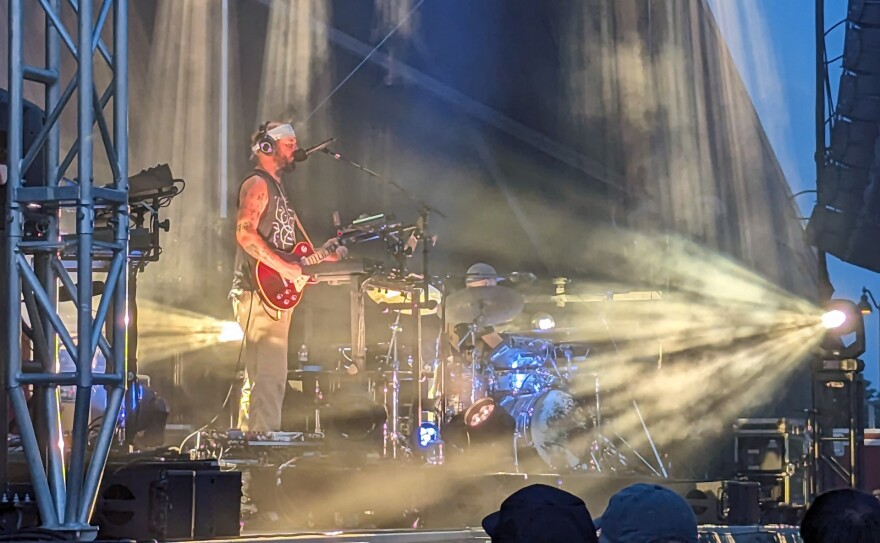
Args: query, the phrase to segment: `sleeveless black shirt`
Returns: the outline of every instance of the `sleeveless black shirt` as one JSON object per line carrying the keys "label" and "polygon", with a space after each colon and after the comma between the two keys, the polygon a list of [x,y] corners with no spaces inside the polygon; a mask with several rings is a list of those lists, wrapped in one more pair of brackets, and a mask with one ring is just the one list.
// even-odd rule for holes
{"label": "sleeveless black shirt", "polygon": [[[266,172],[259,170],[253,170],[239,185],[239,203],[240,199],[241,188],[245,181],[251,177],[258,176],[265,181],[269,195],[268,204],[257,225],[257,231],[270,247],[278,251],[290,252],[296,244],[296,216],[294,211],[290,206],[282,185]],[[255,287],[252,274],[256,263],[255,259],[245,252],[237,242],[232,291],[253,291]]]}

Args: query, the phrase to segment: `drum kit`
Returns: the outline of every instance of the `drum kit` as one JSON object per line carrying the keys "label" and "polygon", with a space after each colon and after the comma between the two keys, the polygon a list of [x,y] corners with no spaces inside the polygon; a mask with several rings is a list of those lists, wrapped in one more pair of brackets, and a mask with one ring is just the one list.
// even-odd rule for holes
{"label": "drum kit", "polygon": [[[370,349],[373,355],[365,370],[358,369],[351,348],[341,348],[340,368],[345,365],[349,374],[368,378],[370,395],[375,403],[384,405],[386,415],[382,431],[382,454],[389,458],[423,458],[430,463],[444,463],[454,455],[466,459],[471,438],[460,443],[451,438],[463,428],[466,435],[476,434],[495,417],[506,418],[510,432],[497,438],[507,446],[512,446],[513,469],[519,470],[521,453],[540,459],[542,469],[564,470],[627,471],[627,460],[603,434],[599,376],[588,374],[593,385],[585,394],[574,390],[574,378],[587,371],[589,350],[585,344],[555,343],[544,330],[497,331],[524,312],[524,297],[515,289],[499,285],[468,287],[446,294],[446,287],[459,277],[444,276],[440,289],[431,284],[425,301],[422,277],[374,273],[362,281],[361,293],[391,316],[390,338]],[[415,321],[417,348],[410,348],[401,341],[405,324]],[[423,325],[424,319],[431,319],[432,325]]]}

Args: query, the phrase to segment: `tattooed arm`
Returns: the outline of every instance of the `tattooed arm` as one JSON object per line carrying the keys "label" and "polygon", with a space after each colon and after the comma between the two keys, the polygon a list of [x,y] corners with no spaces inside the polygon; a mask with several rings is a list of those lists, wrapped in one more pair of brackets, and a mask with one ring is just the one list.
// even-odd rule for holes
{"label": "tattooed arm", "polygon": [[299,264],[289,263],[276,254],[273,250],[260,235],[257,229],[260,219],[267,208],[269,197],[266,181],[258,176],[252,176],[242,184],[236,227],[236,240],[243,250],[252,257],[277,271],[287,280],[291,280],[303,273]]}

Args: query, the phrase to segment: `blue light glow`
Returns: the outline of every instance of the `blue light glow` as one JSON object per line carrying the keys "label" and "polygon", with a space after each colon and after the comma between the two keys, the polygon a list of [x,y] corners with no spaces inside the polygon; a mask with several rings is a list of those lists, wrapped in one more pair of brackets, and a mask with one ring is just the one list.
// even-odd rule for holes
{"label": "blue light glow", "polygon": [[437,426],[434,422],[424,421],[419,427],[417,444],[419,448],[426,449],[438,441],[439,435],[439,431]]}

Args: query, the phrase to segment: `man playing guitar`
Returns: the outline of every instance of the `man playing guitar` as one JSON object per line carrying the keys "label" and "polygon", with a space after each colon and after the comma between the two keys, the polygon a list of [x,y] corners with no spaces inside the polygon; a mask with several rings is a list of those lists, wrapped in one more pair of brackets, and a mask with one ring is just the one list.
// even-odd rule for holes
{"label": "man playing guitar", "polygon": [[[269,122],[262,125],[250,142],[256,167],[241,185],[235,235],[237,241],[233,286],[230,293],[236,318],[245,334],[242,356],[246,375],[241,397],[239,424],[246,431],[267,432],[280,430],[282,405],[287,382],[288,362],[288,336],[293,310],[278,310],[268,307],[260,298],[255,289],[254,270],[257,262],[270,267],[288,281],[295,281],[304,274],[301,266],[282,257],[278,253],[289,253],[296,245],[296,227],[303,229],[287,198],[281,179],[282,173],[294,171],[296,165],[297,137],[291,124]],[[339,247],[325,260],[337,260],[345,256],[345,247]]]}

